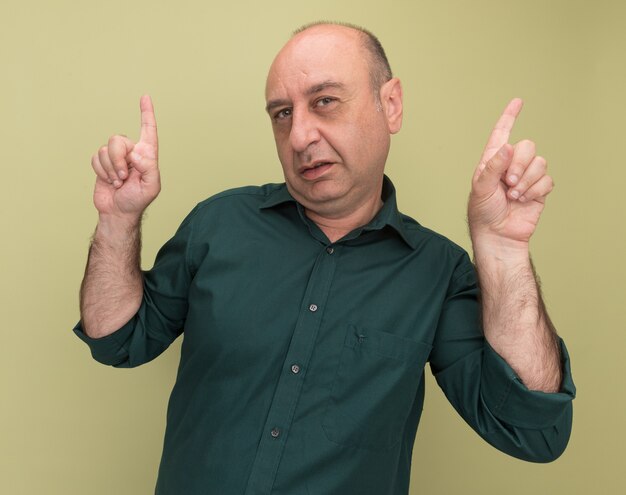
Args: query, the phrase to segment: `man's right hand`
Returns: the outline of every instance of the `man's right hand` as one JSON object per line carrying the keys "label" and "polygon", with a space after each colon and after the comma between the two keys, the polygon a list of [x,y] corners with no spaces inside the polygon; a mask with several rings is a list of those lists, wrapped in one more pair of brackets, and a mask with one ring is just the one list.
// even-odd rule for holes
{"label": "man's right hand", "polygon": [[92,166],[97,176],[94,193],[94,204],[100,215],[118,217],[135,222],[140,219],[144,211],[160,192],[160,176],[158,168],[158,140],[156,123],[152,101],[148,95],[143,95],[140,100],[141,118],[141,130],[139,142],[135,143],[124,135],[111,136],[106,146],[102,146],[92,158]]}
{"label": "man's right hand", "polygon": [[80,294],[81,317],[84,333],[93,338],[101,338],[114,332],[130,320],[140,307],[143,294],[143,280],[140,265],[140,254],[141,238],[140,225],[143,212],[160,192],[160,177],[158,169],[158,137],[153,107],[150,97],[146,95],[141,98],[141,130],[139,142],[135,143],[125,136],[117,135],[110,138],[107,146],[102,146],[92,160],[92,165],[97,176],[94,194],[94,203],[99,213],[99,220],[92,242]]}

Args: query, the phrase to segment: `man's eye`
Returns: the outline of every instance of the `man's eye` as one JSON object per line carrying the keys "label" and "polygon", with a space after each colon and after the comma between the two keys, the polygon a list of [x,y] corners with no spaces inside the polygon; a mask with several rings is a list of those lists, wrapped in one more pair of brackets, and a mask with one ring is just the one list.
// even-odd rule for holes
{"label": "man's eye", "polygon": [[289,108],[285,108],[277,112],[274,116],[274,120],[282,120],[287,118],[291,116],[292,112],[293,111]]}
{"label": "man's eye", "polygon": [[332,103],[335,99],[331,97],[323,97],[316,101],[316,106],[321,107],[322,107],[326,106]]}

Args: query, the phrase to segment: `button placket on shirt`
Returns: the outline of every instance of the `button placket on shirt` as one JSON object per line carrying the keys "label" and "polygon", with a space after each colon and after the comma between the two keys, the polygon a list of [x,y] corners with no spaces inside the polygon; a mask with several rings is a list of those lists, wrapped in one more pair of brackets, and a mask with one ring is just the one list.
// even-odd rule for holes
{"label": "button placket on shirt", "polygon": [[329,252],[329,246],[322,246],[308,280],[304,298],[305,304],[301,307],[299,316],[291,338],[291,343],[284,362],[283,375],[280,379],[266,419],[265,428],[270,433],[263,436],[259,445],[246,490],[246,495],[269,495],[280,464],[281,455],[287,441],[296,406],[302,390],[302,386],[315,344],[317,333],[321,324],[323,313],[322,309],[327,300],[335,270],[337,257],[328,255],[337,252],[333,247]]}

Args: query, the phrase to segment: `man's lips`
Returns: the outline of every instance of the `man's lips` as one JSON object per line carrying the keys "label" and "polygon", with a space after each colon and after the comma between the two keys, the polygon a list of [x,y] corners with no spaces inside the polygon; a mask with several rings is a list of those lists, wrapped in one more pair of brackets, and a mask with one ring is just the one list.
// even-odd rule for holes
{"label": "man's lips", "polygon": [[319,160],[308,166],[304,166],[299,169],[299,173],[306,179],[310,180],[315,179],[319,177],[328,171],[332,166],[335,162],[329,161]]}

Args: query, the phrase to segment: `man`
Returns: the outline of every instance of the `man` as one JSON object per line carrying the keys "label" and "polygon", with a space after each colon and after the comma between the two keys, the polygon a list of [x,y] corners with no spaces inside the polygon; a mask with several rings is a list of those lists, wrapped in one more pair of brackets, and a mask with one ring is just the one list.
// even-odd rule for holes
{"label": "man", "polygon": [[543,463],[559,456],[570,437],[573,388],[565,347],[555,333],[542,304],[527,247],[553,183],[531,141],[508,144],[509,133],[522,104],[517,98],[508,105],[492,133],[473,178],[468,212],[476,269],[462,249],[397,211],[393,186],[383,173],[392,135],[402,124],[402,91],[376,38],[363,30],[345,25],[315,24],[299,30],[281,50],[270,68],[266,89],[266,102],[286,183],[229,190],[198,204],[159,254],[152,270],[143,274],[139,267],[140,225],[142,213],[159,192],[158,140],[152,103],[148,97],[141,98],[142,132],[137,144],[123,136],[114,136],[91,160],[97,176],[94,201],[100,215],[81,291],[81,322],[75,330],[102,363],[125,367],[139,365],[157,356],[184,330],[180,368],[169,406],[163,455],[156,490],[160,494],[407,494],[411,455],[424,395],[423,367],[427,361],[448,399],[470,425],[491,444],[514,456]]}

